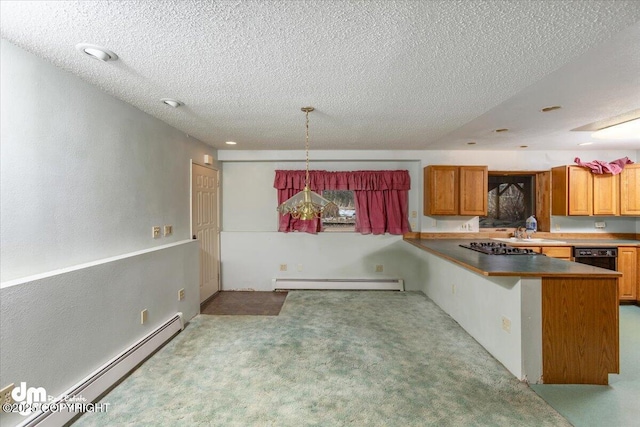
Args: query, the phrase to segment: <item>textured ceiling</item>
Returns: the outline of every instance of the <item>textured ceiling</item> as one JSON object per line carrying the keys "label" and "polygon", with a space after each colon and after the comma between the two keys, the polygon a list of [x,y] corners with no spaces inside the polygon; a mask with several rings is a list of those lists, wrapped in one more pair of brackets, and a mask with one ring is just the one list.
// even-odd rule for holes
{"label": "textured ceiling", "polygon": [[[310,104],[316,108],[310,117],[313,149],[517,149],[522,144],[534,149],[575,149],[577,143],[589,141],[589,132],[570,132],[575,128],[640,108],[640,1],[266,1],[169,1],[1,1],[1,36],[75,74],[120,99],[217,148],[229,148],[224,141],[237,141],[236,149],[302,149],[304,141],[304,115],[299,108]],[[104,63],[87,58],[74,49],[77,43],[99,44],[119,54],[119,61]],[[180,99],[186,106],[173,110],[158,101],[165,96]],[[606,145],[611,149],[640,148],[640,142],[624,141]],[[540,108],[558,103],[564,108],[552,113],[539,113]],[[508,127],[511,132],[496,134],[491,130]]]}

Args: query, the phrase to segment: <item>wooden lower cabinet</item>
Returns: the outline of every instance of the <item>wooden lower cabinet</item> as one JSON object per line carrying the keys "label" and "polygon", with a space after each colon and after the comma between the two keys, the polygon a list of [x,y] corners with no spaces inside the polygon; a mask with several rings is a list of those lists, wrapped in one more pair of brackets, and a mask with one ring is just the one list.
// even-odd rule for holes
{"label": "wooden lower cabinet", "polygon": [[517,246],[521,249],[527,249],[531,250],[536,253],[542,253],[542,248],[539,246]]}
{"label": "wooden lower cabinet", "polygon": [[635,247],[618,247],[618,271],[624,274],[619,280],[619,297],[620,301],[628,301],[632,302],[638,300],[638,249]]}
{"label": "wooden lower cabinet", "polygon": [[547,256],[560,259],[571,261],[572,259],[573,251],[572,247],[568,246],[543,246],[541,253]]}

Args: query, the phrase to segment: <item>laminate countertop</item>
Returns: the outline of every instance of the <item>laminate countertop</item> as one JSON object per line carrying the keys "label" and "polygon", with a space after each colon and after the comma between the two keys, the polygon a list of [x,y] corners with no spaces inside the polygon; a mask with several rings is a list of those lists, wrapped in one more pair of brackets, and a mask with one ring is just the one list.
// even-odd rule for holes
{"label": "laminate countertop", "polygon": [[558,259],[538,254],[526,255],[490,255],[461,247],[461,243],[467,245],[475,240],[471,239],[430,239],[404,238],[406,242],[428,252],[450,261],[470,270],[486,276],[552,277],[573,277],[612,278],[621,277],[622,273],[588,265]]}

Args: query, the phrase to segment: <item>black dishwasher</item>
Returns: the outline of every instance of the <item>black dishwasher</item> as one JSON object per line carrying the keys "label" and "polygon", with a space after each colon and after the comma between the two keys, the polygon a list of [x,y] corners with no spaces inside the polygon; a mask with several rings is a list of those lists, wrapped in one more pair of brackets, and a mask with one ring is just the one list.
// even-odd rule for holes
{"label": "black dishwasher", "polygon": [[574,247],[574,261],[579,263],[586,264],[610,270],[617,271],[617,258],[618,252],[617,248],[607,247]]}

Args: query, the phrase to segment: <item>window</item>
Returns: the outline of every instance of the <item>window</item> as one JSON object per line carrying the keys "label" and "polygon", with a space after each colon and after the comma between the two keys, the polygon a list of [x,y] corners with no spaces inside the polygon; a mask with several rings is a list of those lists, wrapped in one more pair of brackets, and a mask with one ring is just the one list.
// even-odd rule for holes
{"label": "window", "polygon": [[[323,230],[323,224],[329,225],[329,229],[351,230],[363,234],[388,234],[402,235],[410,230],[408,218],[408,192],[410,188],[410,177],[407,170],[356,171],[346,172],[315,171],[309,171],[309,181],[311,189],[324,195],[328,199],[333,198],[341,211],[341,214],[322,221],[318,218],[303,220],[293,218],[289,215],[280,215],[278,221],[278,231],[283,232],[299,231],[315,234]],[[278,191],[278,206],[303,189],[306,182],[306,172],[302,170],[275,170],[274,188]],[[357,216],[355,211],[357,205]]]}
{"label": "window", "polygon": [[356,215],[354,197],[354,192],[350,190],[326,190],[321,193],[323,197],[335,203],[338,207],[338,216],[322,217],[322,223],[325,231],[355,231],[355,223]]}
{"label": "window", "polygon": [[536,190],[535,175],[531,174],[524,175],[492,175],[490,172],[488,180],[488,215],[485,217],[480,217],[480,228],[511,228],[524,227],[526,218],[536,213]]}

